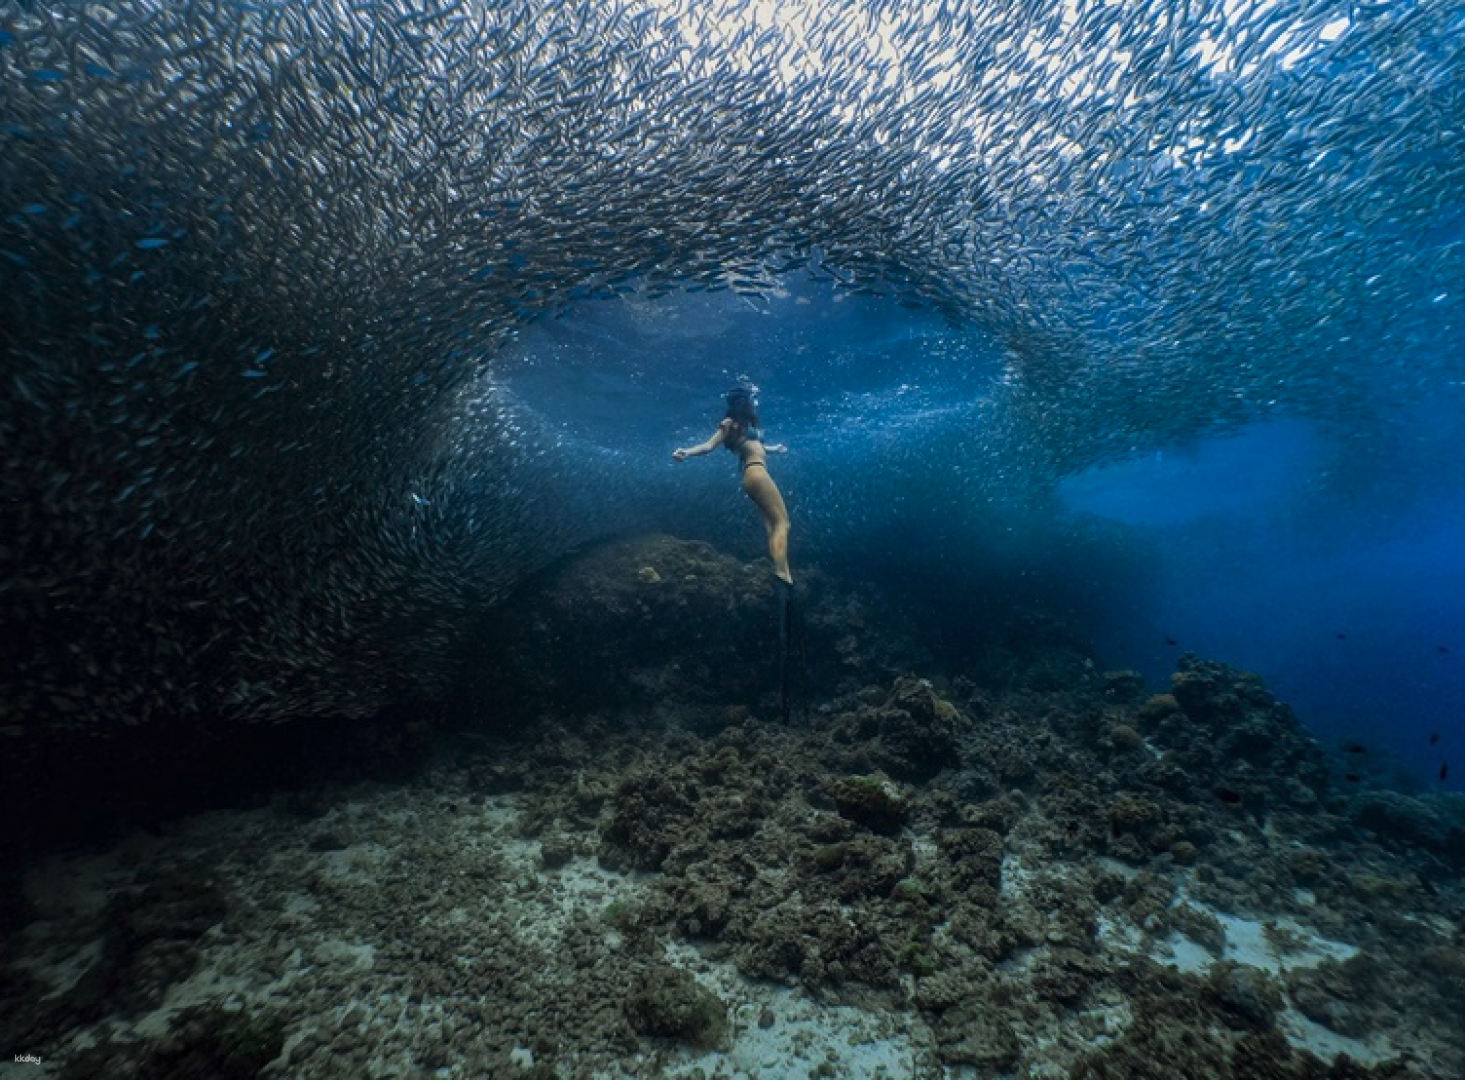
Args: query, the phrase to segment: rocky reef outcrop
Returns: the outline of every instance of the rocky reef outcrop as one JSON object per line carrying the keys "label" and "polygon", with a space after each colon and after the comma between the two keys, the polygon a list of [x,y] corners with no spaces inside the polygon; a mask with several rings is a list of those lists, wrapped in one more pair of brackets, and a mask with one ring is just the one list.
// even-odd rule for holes
{"label": "rocky reef outcrop", "polygon": [[[661,534],[607,542],[560,563],[524,587],[481,632],[471,692],[500,712],[516,714],[592,710],[651,704],[767,704],[779,692],[781,606],[767,564],[746,564],[707,545]],[[912,666],[926,657],[910,624],[874,592],[811,570],[799,574],[790,644],[790,684],[800,706],[869,677]]]}

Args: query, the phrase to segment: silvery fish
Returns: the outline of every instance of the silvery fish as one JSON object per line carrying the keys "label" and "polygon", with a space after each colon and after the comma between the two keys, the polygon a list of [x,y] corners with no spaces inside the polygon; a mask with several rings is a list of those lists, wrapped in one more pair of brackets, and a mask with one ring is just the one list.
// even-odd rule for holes
{"label": "silvery fish", "polygon": [[[492,383],[496,355],[520,328],[584,296],[654,297],[694,286],[764,298],[791,266],[819,267],[842,290],[891,296],[992,336],[1009,373],[988,399],[961,502],[1046,488],[1062,475],[1153,440],[1275,411],[1325,418],[1357,406],[1327,375],[1341,348],[1374,364],[1386,393],[1429,384],[1461,349],[1459,324],[1428,320],[1415,301],[1429,282],[1462,280],[1462,244],[1418,242],[1465,179],[1457,148],[1459,24],[1449,5],[1360,5],[1346,23],[1302,0],[1135,2],[808,5],[777,27],[742,0],[629,3],[161,0],[0,0],[0,536],[0,581],[30,583],[7,639],[28,641],[24,681],[0,687],[0,724],[109,724],[186,711],[223,711],[248,719],[375,710],[394,686],[441,687],[451,646],[471,615],[590,528],[574,497],[582,468]],[[363,642],[376,652],[371,681],[359,678]],[[66,589],[66,628],[47,612]],[[45,704],[84,695],[84,713]]]}

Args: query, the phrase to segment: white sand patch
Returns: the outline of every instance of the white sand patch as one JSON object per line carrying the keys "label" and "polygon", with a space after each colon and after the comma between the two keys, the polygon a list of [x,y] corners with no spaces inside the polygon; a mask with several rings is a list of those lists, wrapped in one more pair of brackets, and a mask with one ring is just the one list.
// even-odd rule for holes
{"label": "white sand patch", "polygon": [[[1216,919],[1225,932],[1225,944],[1220,957],[1176,931],[1163,940],[1147,942],[1143,931],[1129,920],[1102,914],[1097,919],[1097,938],[1115,952],[1141,953],[1176,969],[1205,978],[1214,964],[1227,961],[1254,967],[1276,978],[1291,971],[1312,968],[1326,961],[1343,962],[1359,954],[1356,947],[1324,937],[1314,929],[1287,915],[1257,920],[1223,912],[1197,900],[1182,886],[1170,906],[1185,904]],[[1399,1055],[1399,1050],[1385,1038],[1376,1036],[1363,1040],[1342,1036],[1308,1019],[1288,1004],[1278,1013],[1278,1027],[1294,1047],[1313,1053],[1325,1062],[1342,1053],[1365,1065],[1373,1065]],[[1107,867],[1133,878],[1135,871],[1117,863]]]}
{"label": "white sand patch", "polygon": [[1310,1020],[1289,1006],[1278,1017],[1278,1027],[1294,1047],[1309,1051],[1324,1061],[1331,1061],[1340,1054],[1346,1054],[1355,1061],[1368,1066],[1376,1065],[1399,1055],[1399,1050],[1386,1039],[1377,1036],[1364,1040],[1344,1036]]}
{"label": "white sand patch", "polygon": [[[1220,958],[1187,939],[1174,934],[1162,946],[1171,955],[1155,957],[1176,968],[1204,977],[1214,963],[1223,960],[1254,967],[1276,977],[1294,970],[1312,968],[1328,960],[1343,962],[1359,954],[1356,947],[1324,937],[1317,931],[1285,915],[1259,921],[1219,911],[1186,896],[1183,888],[1175,903],[1187,903],[1218,919],[1225,931],[1226,945]],[[1345,1054],[1364,1065],[1373,1065],[1398,1055],[1398,1049],[1381,1036],[1363,1040],[1343,1036],[1308,1019],[1288,1004],[1278,1013],[1278,1027],[1294,1047],[1311,1052],[1324,1061],[1332,1061],[1338,1054]]]}
{"label": "white sand patch", "polygon": [[302,893],[290,893],[286,897],[281,907],[282,914],[290,916],[306,917],[314,914],[320,910],[321,906],[320,902],[315,898]]}
{"label": "white sand patch", "polygon": [[1170,965],[1184,971],[1203,975],[1217,959],[1248,965],[1276,976],[1291,970],[1314,967],[1326,960],[1344,961],[1358,954],[1356,947],[1325,938],[1311,928],[1286,915],[1258,921],[1219,911],[1186,895],[1182,887],[1173,906],[1184,903],[1215,918],[1224,928],[1227,943],[1219,959],[1200,946],[1175,933],[1164,943],[1173,955],[1161,958]]}
{"label": "white sand patch", "polygon": [[1033,881],[1040,877],[1039,872],[1027,868],[1019,855],[1007,851],[1004,855],[1001,865],[1001,877],[998,895],[1004,899],[1016,902],[1026,895]]}
{"label": "white sand patch", "polygon": [[544,868],[540,841],[520,837],[516,828],[521,814],[506,798],[487,803],[485,816],[495,824],[494,850],[504,861],[508,879],[534,880],[542,887],[536,888],[530,901],[506,901],[510,907],[518,903],[521,915],[514,925],[520,939],[550,951],[557,948],[571,924],[578,918],[587,917],[605,922],[608,946],[619,946],[620,935],[613,925],[614,905],[632,905],[643,895],[653,875],[629,874],[603,869],[593,857],[575,856],[557,870]]}
{"label": "white sand patch", "polygon": [[194,1006],[223,1003],[221,1007],[226,1011],[238,1011],[244,1008],[246,998],[250,997],[254,989],[252,981],[222,974],[217,968],[204,965],[189,978],[169,987],[163,1005],[134,1021],[112,1024],[113,1030],[120,1035],[160,1039],[166,1035],[174,1017],[178,1012]]}
{"label": "white sand patch", "polygon": [[1100,913],[1095,919],[1096,929],[1095,937],[1101,943],[1118,952],[1135,953],[1141,951],[1144,943],[1142,931],[1129,920],[1114,918],[1105,913]]}
{"label": "white sand patch", "polygon": [[1311,928],[1285,916],[1259,922],[1216,912],[1225,929],[1227,940],[1225,958],[1260,968],[1274,975],[1298,968],[1314,967],[1326,960],[1345,961],[1358,954],[1358,950],[1353,946],[1325,938]]}
{"label": "white sand patch", "polygon": [[[691,972],[702,986],[718,996],[729,1008],[730,1047],[722,1053],[675,1050],[667,1055],[665,1077],[689,1077],[699,1068],[710,1078],[773,1080],[805,1076],[826,1061],[837,1070],[836,1075],[895,1080],[916,1075],[917,1054],[922,1045],[912,1035],[912,1017],[854,1006],[817,1003],[795,989],[746,979],[729,963],[709,961],[691,946],[673,942],[665,949],[668,961]],[[772,1021],[765,1027],[759,1022],[766,1014]],[[924,1024],[913,1025],[923,1033]]]}
{"label": "white sand patch", "polygon": [[311,960],[318,966],[329,966],[334,965],[361,970],[370,970],[375,964],[375,947],[366,943],[327,939],[315,944],[310,951]]}

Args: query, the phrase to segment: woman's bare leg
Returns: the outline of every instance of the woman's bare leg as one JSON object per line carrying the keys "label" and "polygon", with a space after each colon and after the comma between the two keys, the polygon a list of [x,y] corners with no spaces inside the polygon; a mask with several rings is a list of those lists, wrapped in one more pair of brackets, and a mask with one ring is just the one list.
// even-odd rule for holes
{"label": "woman's bare leg", "polygon": [[792,585],[792,577],[788,562],[788,539],[790,527],[790,519],[781,493],[765,467],[754,465],[743,472],[743,489],[759,509],[767,532],[770,555],[774,564],[775,576]]}

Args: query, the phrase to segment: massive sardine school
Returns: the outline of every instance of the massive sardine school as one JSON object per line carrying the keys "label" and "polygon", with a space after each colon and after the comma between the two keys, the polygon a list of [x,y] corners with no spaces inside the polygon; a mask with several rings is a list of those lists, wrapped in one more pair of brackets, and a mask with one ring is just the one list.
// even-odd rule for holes
{"label": "massive sardine school", "polygon": [[586,521],[557,509],[552,491],[583,480],[495,394],[494,356],[519,326],[581,299],[705,286],[759,294],[795,268],[829,274],[841,289],[889,293],[994,336],[1008,367],[973,447],[972,498],[995,486],[1042,486],[1071,471],[1175,438],[1276,414],[1354,422],[1430,396],[1462,353],[1459,295],[1465,234],[1461,7],[1426,3],[730,3],[473,3],[2,0],[0,11],[0,599],[15,649],[0,665],[0,724],[13,734],[223,713],[247,719],[372,711],[396,696],[440,689],[461,627],[528,570],[587,533]]}

